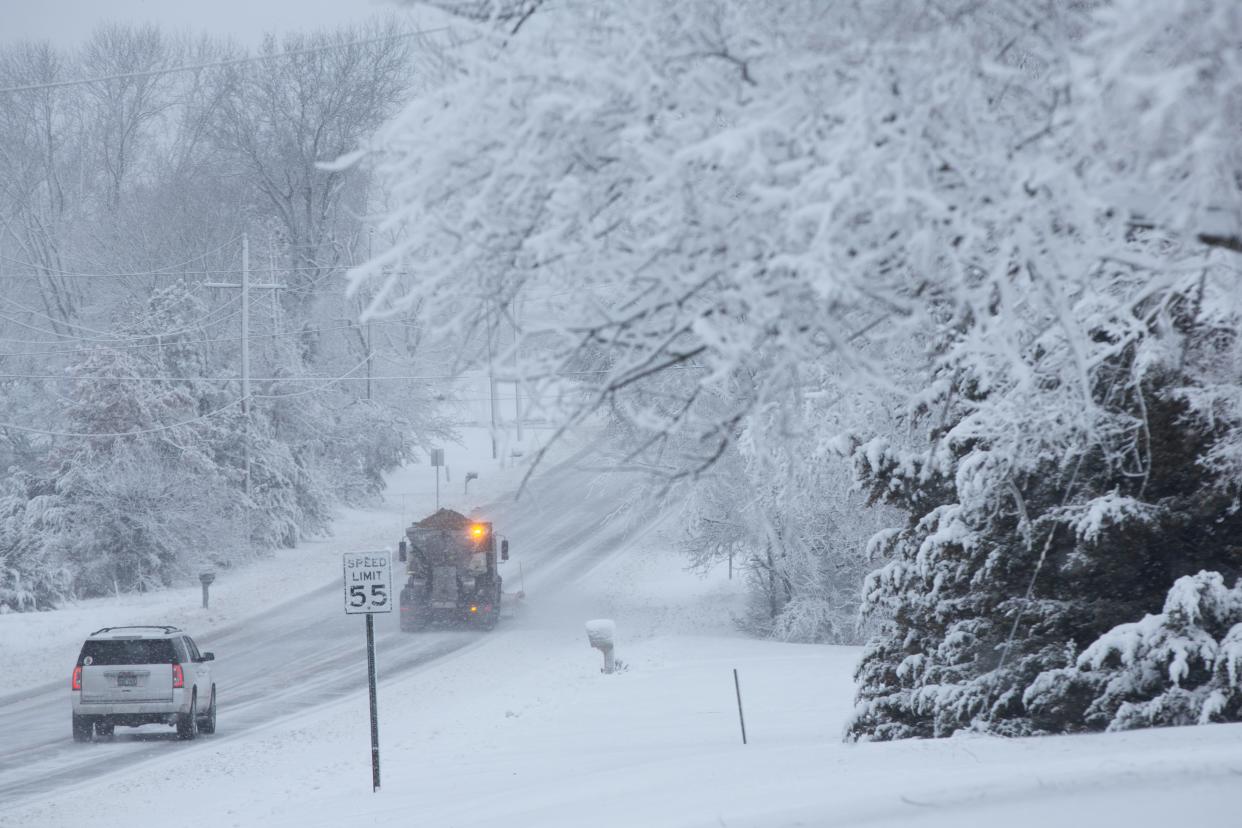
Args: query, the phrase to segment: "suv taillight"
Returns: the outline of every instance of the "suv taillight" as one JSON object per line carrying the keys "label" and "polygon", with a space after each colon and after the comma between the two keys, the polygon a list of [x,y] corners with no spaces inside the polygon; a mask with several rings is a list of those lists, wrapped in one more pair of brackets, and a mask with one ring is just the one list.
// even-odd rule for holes
{"label": "suv taillight", "polygon": [[184,678],[182,666],[180,664],[174,663],[172,666],[172,684],[173,688],[184,688]]}
{"label": "suv taillight", "polygon": [[71,690],[76,691],[81,691],[82,666],[76,666],[72,674],[71,683]]}

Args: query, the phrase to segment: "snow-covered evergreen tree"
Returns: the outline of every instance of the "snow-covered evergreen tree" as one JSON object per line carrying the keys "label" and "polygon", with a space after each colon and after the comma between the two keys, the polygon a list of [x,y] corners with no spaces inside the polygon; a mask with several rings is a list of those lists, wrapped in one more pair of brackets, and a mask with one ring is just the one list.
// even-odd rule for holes
{"label": "snow-covered evergreen tree", "polygon": [[[853,738],[936,736],[974,727],[1005,734],[1081,729],[1092,695],[1050,692],[1048,676],[1076,664],[1082,649],[1113,627],[1157,612],[1175,579],[1206,569],[1234,578],[1242,567],[1239,477],[1232,462],[1240,432],[1235,400],[1242,313],[1228,255],[1210,251],[1229,244],[1203,238],[1211,213],[1237,216],[1238,186],[1215,187],[1220,171],[1238,170],[1236,151],[1220,130],[1242,97],[1236,49],[1200,49],[1239,23],[1237,5],[1198,1],[1166,4],[1129,3],[1093,20],[1085,36],[1064,43],[1074,57],[1055,69],[1072,100],[1038,139],[1057,151],[1045,157],[1022,233],[1041,239],[1046,261],[1012,259],[1005,279],[980,279],[988,293],[964,306],[960,294],[942,296],[942,327],[929,339],[936,379],[917,403],[933,445],[926,453],[897,452],[878,439],[860,445],[854,456],[861,479],[874,497],[909,510],[911,522],[874,542],[894,559],[868,579],[864,606],[888,628],[870,644],[859,668],[859,705],[849,732]],[[1163,181],[1167,200],[1152,199],[1151,181]],[[1056,140],[1067,132],[1081,136],[1077,147]],[[1199,132],[1196,141],[1184,141],[1185,128]]]}
{"label": "snow-covered evergreen tree", "polygon": [[[940,399],[927,401],[934,446],[924,453],[895,451],[878,438],[856,447],[856,471],[872,497],[909,511],[907,526],[877,536],[874,543],[893,560],[867,579],[864,610],[885,622],[885,631],[869,644],[858,671],[859,705],[850,732],[856,738],[943,736],[968,727],[1013,734],[1073,729],[1082,725],[1071,716],[1035,715],[1024,703],[1028,689],[1043,672],[1072,665],[1081,649],[1114,626],[1157,610],[1174,579],[1205,569],[1237,575],[1242,568],[1241,481],[1213,470],[1210,460],[1222,442],[1235,438],[1231,425],[1205,417],[1186,403],[1236,339],[1242,317],[1221,328],[1219,317],[1198,313],[1202,304],[1223,301],[1218,289],[1204,298],[1192,277],[1182,291],[1140,300],[1132,319],[1088,316],[1088,397],[1082,398],[1060,369],[1044,374],[1070,347],[1059,333],[1032,340],[1029,385],[960,362]],[[1146,333],[1132,323],[1146,319]]]}

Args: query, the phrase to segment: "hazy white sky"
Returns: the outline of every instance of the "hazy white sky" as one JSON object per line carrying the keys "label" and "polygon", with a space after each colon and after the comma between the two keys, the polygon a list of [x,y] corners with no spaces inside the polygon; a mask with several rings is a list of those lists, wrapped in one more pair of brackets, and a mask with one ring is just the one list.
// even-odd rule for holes
{"label": "hazy white sky", "polygon": [[231,35],[247,46],[257,44],[265,31],[310,30],[365,20],[374,15],[395,11],[407,15],[393,0],[0,0],[0,44],[21,40],[50,40],[57,45],[69,47],[81,43],[98,24],[105,22],[153,22],[170,31],[186,30],[217,35]]}

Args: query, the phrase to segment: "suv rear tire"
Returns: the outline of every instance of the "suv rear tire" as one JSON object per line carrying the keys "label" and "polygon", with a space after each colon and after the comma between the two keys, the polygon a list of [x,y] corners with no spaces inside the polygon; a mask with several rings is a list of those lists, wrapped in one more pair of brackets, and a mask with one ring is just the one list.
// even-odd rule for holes
{"label": "suv rear tire", "polygon": [[216,730],[216,690],[213,684],[211,691],[209,707],[207,713],[199,723],[198,728],[199,732],[203,734],[214,734]]}
{"label": "suv rear tire", "polygon": [[191,740],[195,739],[198,733],[198,721],[196,699],[196,694],[192,697],[190,709],[187,714],[178,714],[176,727],[178,738],[182,740]]}

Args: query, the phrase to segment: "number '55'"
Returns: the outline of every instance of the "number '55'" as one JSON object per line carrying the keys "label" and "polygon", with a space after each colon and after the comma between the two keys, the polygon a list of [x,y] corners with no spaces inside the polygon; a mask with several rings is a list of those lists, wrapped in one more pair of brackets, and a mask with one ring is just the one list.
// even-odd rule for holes
{"label": "number '55'", "polygon": [[358,584],[349,587],[349,606],[357,608],[368,604],[367,587],[370,586],[370,598],[369,603],[374,606],[384,606],[388,601],[386,585],[376,583],[367,585]]}

